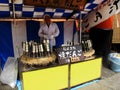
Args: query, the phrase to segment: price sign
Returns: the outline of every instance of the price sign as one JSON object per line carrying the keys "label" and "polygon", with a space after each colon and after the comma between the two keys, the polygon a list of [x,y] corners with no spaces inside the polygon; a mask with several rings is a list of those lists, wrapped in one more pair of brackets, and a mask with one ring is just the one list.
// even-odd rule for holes
{"label": "price sign", "polygon": [[[79,62],[81,59],[81,58],[83,55],[81,46],[77,45],[75,46],[65,46],[58,48],[57,47],[57,52],[58,60],[60,64],[67,63],[69,62],[70,58],[77,57],[79,57]],[[78,60],[77,59],[77,61],[78,61]]]}

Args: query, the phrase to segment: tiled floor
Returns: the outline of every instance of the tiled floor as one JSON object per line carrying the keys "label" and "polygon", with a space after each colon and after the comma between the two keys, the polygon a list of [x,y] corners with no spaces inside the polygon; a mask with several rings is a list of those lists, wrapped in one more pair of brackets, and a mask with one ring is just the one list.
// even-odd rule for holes
{"label": "tiled floor", "polygon": [[102,69],[102,77],[100,81],[89,85],[79,89],[77,90],[120,90],[120,73],[116,73],[112,71],[111,70],[104,67]]}
{"label": "tiled floor", "polygon": [[0,81],[0,90],[18,90],[17,87],[17,86],[14,88],[12,88],[8,85],[2,84]]}

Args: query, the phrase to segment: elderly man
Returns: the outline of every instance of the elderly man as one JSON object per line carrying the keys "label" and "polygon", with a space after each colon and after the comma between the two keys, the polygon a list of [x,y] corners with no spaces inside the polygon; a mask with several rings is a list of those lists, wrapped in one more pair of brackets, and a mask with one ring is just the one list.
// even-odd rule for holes
{"label": "elderly man", "polygon": [[51,42],[52,46],[55,46],[56,44],[55,37],[57,37],[58,36],[60,32],[58,27],[56,23],[52,23],[51,20],[50,16],[47,14],[45,15],[44,16],[44,22],[45,22],[40,28],[38,34],[41,38],[42,39],[49,39]]}

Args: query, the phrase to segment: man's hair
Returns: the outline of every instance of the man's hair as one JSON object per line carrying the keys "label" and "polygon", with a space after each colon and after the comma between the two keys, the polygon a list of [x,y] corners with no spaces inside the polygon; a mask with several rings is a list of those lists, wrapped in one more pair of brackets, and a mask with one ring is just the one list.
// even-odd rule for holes
{"label": "man's hair", "polygon": [[50,17],[51,18],[49,14],[45,14],[43,17],[45,20],[45,17]]}

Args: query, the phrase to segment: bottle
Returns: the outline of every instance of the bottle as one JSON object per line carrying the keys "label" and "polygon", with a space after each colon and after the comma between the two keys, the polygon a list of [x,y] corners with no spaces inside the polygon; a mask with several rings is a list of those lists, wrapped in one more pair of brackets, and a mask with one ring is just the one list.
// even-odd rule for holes
{"label": "bottle", "polygon": [[43,46],[44,45],[40,44],[38,45],[39,53],[39,57],[43,57],[44,56],[43,51],[44,53]]}
{"label": "bottle", "polygon": [[26,48],[25,42],[22,42],[22,45],[23,55],[25,55],[25,46]]}
{"label": "bottle", "polygon": [[85,47],[87,52],[89,50],[88,45],[88,43],[86,39],[85,42]]}
{"label": "bottle", "polygon": [[46,46],[47,56],[50,56],[51,52],[50,51],[50,41],[48,40],[46,40]]}
{"label": "bottle", "polygon": [[29,46],[27,40],[25,43],[25,55],[28,56],[29,56]]}
{"label": "bottle", "polygon": [[50,50],[49,47],[49,40],[45,39],[43,41],[44,53],[45,57],[46,56],[50,55],[48,54]]}
{"label": "bottle", "polygon": [[38,44],[35,44],[35,58],[38,58]]}
{"label": "bottle", "polygon": [[34,59],[35,57],[35,46],[36,45],[32,44],[32,55],[31,55]]}
{"label": "bottle", "polygon": [[81,44],[82,42],[82,46],[83,52],[86,52],[85,47],[84,41],[82,40]]}
{"label": "bottle", "polygon": [[88,42],[88,46],[89,50],[92,48],[92,44],[90,39],[88,39],[87,42]]}

